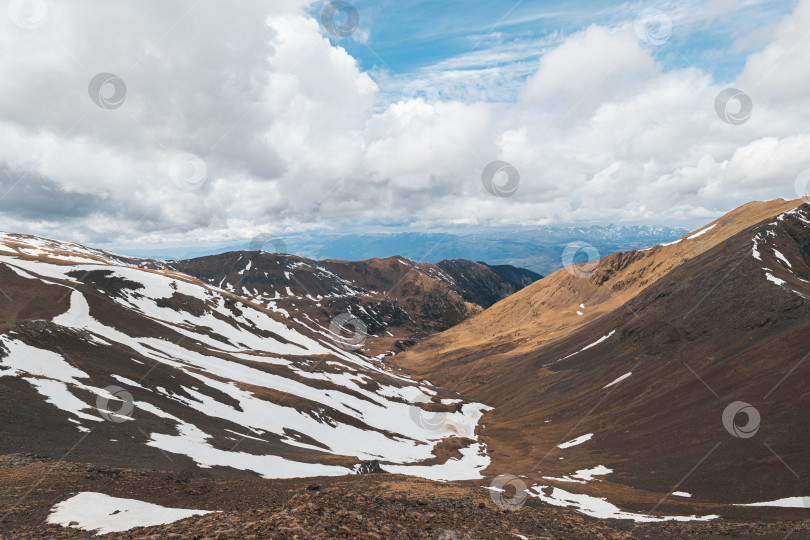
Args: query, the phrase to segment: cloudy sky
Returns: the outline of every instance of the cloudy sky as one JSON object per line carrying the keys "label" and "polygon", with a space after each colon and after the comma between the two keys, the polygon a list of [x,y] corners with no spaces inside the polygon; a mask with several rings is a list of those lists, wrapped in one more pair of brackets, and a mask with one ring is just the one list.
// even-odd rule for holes
{"label": "cloudy sky", "polygon": [[[748,201],[804,195],[803,172],[810,167],[810,1],[720,0],[638,3],[523,1],[516,2],[356,0],[353,4],[290,0],[222,2],[196,0],[103,2],[98,0],[4,0],[7,9],[0,13],[0,229],[78,241],[100,246],[202,244],[249,238],[258,233],[313,230],[438,230],[583,222],[691,223],[707,220]],[[481,173],[499,168],[487,187]]]}

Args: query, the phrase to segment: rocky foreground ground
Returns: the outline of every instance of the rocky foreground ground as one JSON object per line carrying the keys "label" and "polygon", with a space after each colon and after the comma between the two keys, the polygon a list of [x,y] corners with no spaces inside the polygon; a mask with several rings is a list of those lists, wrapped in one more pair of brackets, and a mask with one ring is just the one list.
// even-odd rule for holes
{"label": "rocky foreground ground", "polygon": [[[0,457],[0,538],[101,538],[152,539],[175,538],[214,539],[260,538],[287,539],[328,538],[388,539],[393,538],[478,539],[512,538],[549,539],[610,538],[810,538],[810,521],[675,523],[637,525],[629,521],[594,519],[567,509],[551,507],[531,498],[517,512],[502,511],[491,499],[488,491],[472,483],[440,483],[388,474],[374,474],[334,478],[271,480],[215,476],[211,473],[121,469],[48,460],[28,455]],[[51,507],[80,491],[95,491],[118,497],[132,498],[169,506],[222,511],[165,525],[102,535],[45,523]]]}

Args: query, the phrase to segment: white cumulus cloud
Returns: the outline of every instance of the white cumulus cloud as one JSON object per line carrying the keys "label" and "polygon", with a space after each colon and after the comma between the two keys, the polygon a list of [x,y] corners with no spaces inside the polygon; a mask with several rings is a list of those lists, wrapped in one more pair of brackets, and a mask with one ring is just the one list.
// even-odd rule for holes
{"label": "white cumulus cloud", "polygon": [[[664,68],[656,59],[658,53],[679,54],[674,42],[653,47],[637,38],[631,19],[612,26],[589,25],[545,49],[513,101],[492,99],[507,67],[482,71],[479,88],[456,100],[439,91],[425,91],[390,97],[336,40],[330,40],[309,13],[311,1],[221,3],[77,0],[69,3],[46,2],[47,13],[41,25],[24,29],[10,16],[0,26],[0,138],[0,210],[4,229],[98,243],[151,241],[157,238],[202,241],[249,236],[254,231],[325,227],[344,222],[411,223],[426,227],[460,224],[526,225],[574,221],[694,219],[714,215],[755,198],[792,197],[795,174],[809,167],[810,81],[804,74],[810,59],[810,41],[803,38],[810,23],[810,0],[805,0],[773,30],[765,47],[750,55],[738,79],[722,81],[694,66]],[[520,186],[513,197],[496,198],[482,187],[481,170],[493,160],[507,161],[520,172]],[[715,97],[726,87],[740,88],[754,103],[752,117],[743,125],[727,125],[715,113]],[[88,95],[89,80],[103,72],[114,74],[126,84],[125,102],[118,108],[102,109]],[[205,178],[188,190],[169,166],[180,153],[198,157],[205,165]],[[442,80],[452,82],[459,66],[449,58]],[[363,27],[362,41],[373,44],[374,25]],[[735,8],[721,1],[708,18]],[[522,73],[531,54],[515,55]],[[463,86],[470,88],[470,70],[463,72]]]}

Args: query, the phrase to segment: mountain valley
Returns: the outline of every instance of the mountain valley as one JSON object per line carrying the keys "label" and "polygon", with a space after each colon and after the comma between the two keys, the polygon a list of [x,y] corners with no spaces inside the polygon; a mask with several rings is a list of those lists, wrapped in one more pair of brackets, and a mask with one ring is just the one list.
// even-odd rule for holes
{"label": "mountain valley", "polygon": [[[569,538],[700,538],[719,528],[739,537],[800,537],[808,531],[808,411],[806,331],[810,320],[810,207],[802,200],[748,204],[673,242],[575,264],[544,278],[526,270],[461,260],[427,264],[396,257],[355,262],[310,260],[290,255],[247,250],[181,261],[138,259],[32,236],[5,234],[0,239],[0,388],[3,394],[0,473],[6,478],[0,498],[0,536],[17,537],[92,535],[94,530],[134,538],[207,530],[211,537],[302,537]],[[136,516],[146,502],[168,516],[141,530],[115,520],[118,514]],[[112,511],[96,516],[74,516],[90,500]]]}

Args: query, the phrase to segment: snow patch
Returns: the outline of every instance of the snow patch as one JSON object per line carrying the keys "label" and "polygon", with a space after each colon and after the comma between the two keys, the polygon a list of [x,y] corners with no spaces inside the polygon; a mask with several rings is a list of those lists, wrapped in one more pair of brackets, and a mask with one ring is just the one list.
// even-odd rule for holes
{"label": "snow patch", "polygon": [[791,264],[783,254],[776,249],[773,249],[774,253],[776,257],[787,265],[787,267],[792,268]]}
{"label": "snow patch", "polygon": [[613,386],[628,378],[628,377],[632,375],[632,371],[631,371],[619,377],[610,383],[604,386],[603,389],[605,389]]}
{"label": "snow patch", "polygon": [[[561,359],[564,360],[584,351],[589,349],[605,341],[609,338],[614,334],[616,330],[615,329],[609,333],[596,341],[573,353]],[[581,315],[578,311],[577,313]]]}
{"label": "snow patch", "polygon": [[798,508],[806,508],[810,509],[810,496],[806,496],[804,497],[792,497],[780,499],[774,501],[742,504],[737,504],[733,506],[761,507],[775,507]]}
{"label": "snow patch", "polygon": [[576,438],[564,443],[558,445],[557,444],[558,448],[565,449],[584,443],[588,441],[593,437],[593,433],[589,433]]}
{"label": "snow patch", "polygon": [[560,478],[545,476],[543,476],[544,479],[551,480],[584,484],[593,480],[597,476],[601,476],[609,474],[613,472],[613,470],[604,466],[600,465],[590,469],[579,470],[571,476],[566,475]]}
{"label": "snow patch", "polygon": [[602,465],[597,466],[589,469],[578,470],[572,477],[582,480],[586,482],[593,480],[595,476],[603,476],[609,474],[613,472],[613,470]]}
{"label": "snow patch", "polygon": [[687,240],[691,240],[692,239],[697,238],[716,227],[717,223],[716,223],[688,237]]}
{"label": "snow patch", "polygon": [[598,340],[586,346],[578,352],[582,352],[591,348],[605,341],[613,335],[614,335],[616,330],[615,329],[609,333]]}
{"label": "snow patch", "polygon": [[784,280],[777,278],[771,274],[767,272],[766,273],[766,279],[780,286],[785,284],[786,283]]}
{"label": "snow patch", "polygon": [[[694,516],[655,516],[623,511],[606,499],[583,494],[572,493],[555,487],[539,486],[531,486],[536,495],[530,492],[530,494],[551,505],[561,507],[571,507],[586,515],[602,519],[626,519],[638,522],[687,521],[706,521],[717,519],[719,515]],[[550,494],[543,491],[550,489]]]}
{"label": "snow patch", "polygon": [[52,507],[47,523],[77,528],[87,531],[95,531],[98,535],[115,532],[122,532],[137,527],[146,527],[167,524],[193,516],[211,513],[211,511],[201,510],[170,508],[133,499],[119,498],[96,492],[82,492]]}

